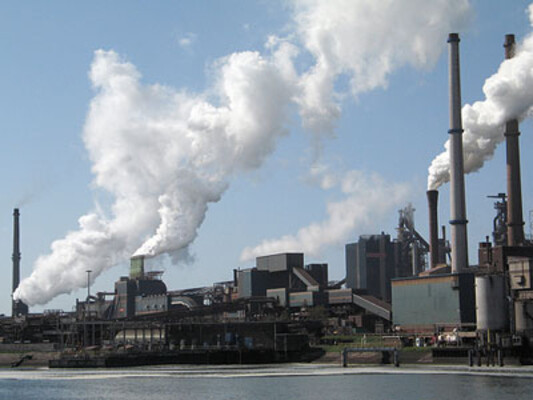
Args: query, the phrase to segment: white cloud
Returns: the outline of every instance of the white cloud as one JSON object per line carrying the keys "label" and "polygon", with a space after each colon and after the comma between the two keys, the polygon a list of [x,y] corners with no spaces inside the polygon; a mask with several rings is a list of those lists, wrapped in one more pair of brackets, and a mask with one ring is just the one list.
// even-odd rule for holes
{"label": "white cloud", "polygon": [[295,235],[286,235],[278,239],[265,240],[257,246],[245,248],[241,254],[241,260],[248,261],[256,257],[283,252],[302,252],[317,257],[323,249],[329,246],[345,243],[356,231],[373,230],[378,229],[384,217],[396,208],[405,202],[410,191],[408,185],[387,182],[376,174],[365,174],[360,171],[350,171],[342,175],[334,177],[327,171],[323,176],[324,180],[318,180],[330,189],[336,186],[343,193],[344,199],[327,203],[327,220],[316,222],[300,229]]}
{"label": "white cloud", "polygon": [[299,99],[302,117],[307,128],[319,132],[332,130],[341,110],[334,87],[337,78],[344,73],[350,78],[350,93],[356,97],[360,94],[378,88],[386,88],[390,76],[396,69],[408,65],[418,68],[431,68],[443,50],[447,33],[463,29],[471,16],[469,0],[402,0],[356,0],[293,0],[293,5],[296,30],[305,47],[314,57],[316,62],[310,70],[301,77],[302,93]]}
{"label": "white cloud", "polygon": [[191,48],[193,44],[197,41],[197,35],[191,32],[187,33],[183,36],[179,38],[178,39],[178,43],[182,48],[187,49]]}

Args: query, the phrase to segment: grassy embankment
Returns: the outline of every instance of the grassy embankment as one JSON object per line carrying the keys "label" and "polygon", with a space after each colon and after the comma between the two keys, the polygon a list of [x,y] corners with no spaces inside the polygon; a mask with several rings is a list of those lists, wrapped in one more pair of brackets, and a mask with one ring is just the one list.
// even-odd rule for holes
{"label": "grassy embankment", "polygon": [[[398,338],[394,337],[371,334],[355,334],[357,335],[337,336],[326,336],[322,338],[322,343],[313,347],[318,347],[326,353],[321,361],[330,362],[338,362],[341,358],[341,353],[344,348],[372,348],[395,347],[400,351],[400,360],[409,363],[425,363],[430,362],[431,356],[431,347],[411,347],[413,346],[404,347]],[[379,359],[370,354],[351,355],[351,358],[363,361],[366,359]]]}

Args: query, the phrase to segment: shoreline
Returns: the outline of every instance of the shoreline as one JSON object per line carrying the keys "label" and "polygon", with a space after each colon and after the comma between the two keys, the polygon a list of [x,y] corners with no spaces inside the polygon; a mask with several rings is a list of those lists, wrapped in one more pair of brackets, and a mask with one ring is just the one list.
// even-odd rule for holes
{"label": "shoreline", "polygon": [[88,380],[134,378],[153,378],[200,379],[204,378],[217,379],[288,377],[325,376],[356,375],[463,375],[508,378],[533,379],[533,366],[485,367],[477,367],[442,365],[416,365],[410,364],[399,367],[384,365],[356,365],[345,368],[328,364],[295,364],[248,365],[202,366],[184,365],[180,366],[170,365],[165,365],[154,367],[139,367],[115,369],[66,369],[58,370],[45,367],[23,367],[15,369],[0,369],[0,380],[35,380],[39,379],[60,380]]}
{"label": "shoreline", "polygon": [[[380,358],[375,354],[366,354],[362,357],[351,357],[347,367],[341,366],[341,354],[337,352],[328,352],[318,359],[310,362],[255,364],[239,364],[203,365],[179,364],[154,365],[114,368],[75,368],[49,369],[47,360],[60,357],[60,352],[8,352],[0,353],[0,380],[12,379],[17,380],[49,379],[54,380],[71,380],[136,378],[153,377],[185,379],[190,378],[214,378],[219,379],[287,377],[358,375],[403,375],[407,374],[426,375],[462,375],[529,379],[533,379],[533,365],[519,365],[511,359],[506,360],[505,366],[468,366],[466,359],[461,358],[433,359],[429,351],[400,351],[400,366],[396,367],[391,364],[380,364]],[[32,354],[32,360],[25,361],[20,367],[12,368],[11,363],[26,354]]]}
{"label": "shoreline", "polygon": [[[327,352],[319,358],[309,362],[240,364],[173,364],[151,365],[111,368],[66,368],[65,371],[95,371],[101,374],[105,371],[162,371],[170,370],[187,372],[192,375],[199,371],[217,370],[217,375],[224,371],[234,371],[241,376],[252,376],[254,371],[261,371],[261,377],[268,372],[268,376],[286,375],[289,369],[293,375],[305,375],[312,371],[312,375],[320,375],[322,370],[329,374],[400,373],[455,373],[479,373],[492,375],[514,373],[527,374],[527,377],[533,377],[533,365],[521,365],[518,360],[510,357],[506,358],[504,366],[469,366],[467,359],[462,357],[433,359],[430,349],[422,351],[399,351],[400,356],[400,367],[395,367],[391,364],[381,364],[380,355],[373,353],[350,355],[348,359],[348,367],[342,367],[342,358],[340,352]],[[48,360],[53,359],[58,359],[62,353],[55,351],[48,351],[44,352],[34,351],[19,352],[6,352],[0,353],[0,380],[7,371],[18,372],[16,371],[55,370],[48,368]],[[12,368],[12,363],[17,361],[27,354],[31,354],[33,359],[24,361],[19,367]]]}

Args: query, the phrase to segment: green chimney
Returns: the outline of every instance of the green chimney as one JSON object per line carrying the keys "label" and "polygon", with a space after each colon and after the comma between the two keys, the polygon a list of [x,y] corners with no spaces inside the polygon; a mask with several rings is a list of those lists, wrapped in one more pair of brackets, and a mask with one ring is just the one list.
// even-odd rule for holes
{"label": "green chimney", "polygon": [[144,255],[139,255],[141,256],[135,256],[131,257],[130,262],[130,279],[140,279],[144,277]]}

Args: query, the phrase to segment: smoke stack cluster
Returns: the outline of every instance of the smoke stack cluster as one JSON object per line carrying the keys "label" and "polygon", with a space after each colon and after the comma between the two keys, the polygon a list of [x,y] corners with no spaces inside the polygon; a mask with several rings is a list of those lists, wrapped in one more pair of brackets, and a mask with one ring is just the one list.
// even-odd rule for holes
{"label": "smoke stack cluster", "polygon": [[427,195],[429,214],[429,232],[430,256],[430,267],[432,268],[436,267],[439,262],[438,223],[438,190],[428,190]]}
{"label": "smoke stack cluster", "polygon": [[465,193],[464,172],[463,145],[462,138],[463,134],[461,108],[460,70],[459,55],[459,37],[457,33],[451,33],[448,40],[449,46],[449,90],[450,112],[450,147],[449,151],[450,163],[450,214],[451,218],[450,222],[451,226],[451,267],[452,273],[459,273],[465,270],[468,265],[467,238],[467,228]]}
{"label": "smoke stack cluster", "polygon": [[[507,229],[508,245],[513,246],[522,245],[524,242],[524,232],[523,228],[524,224],[522,210],[521,178],[520,175],[519,128],[518,119],[512,119],[506,122],[505,130],[506,150],[507,176]],[[515,54],[515,38],[513,34],[508,34],[505,38],[504,49],[505,47],[505,60],[513,58]]]}

